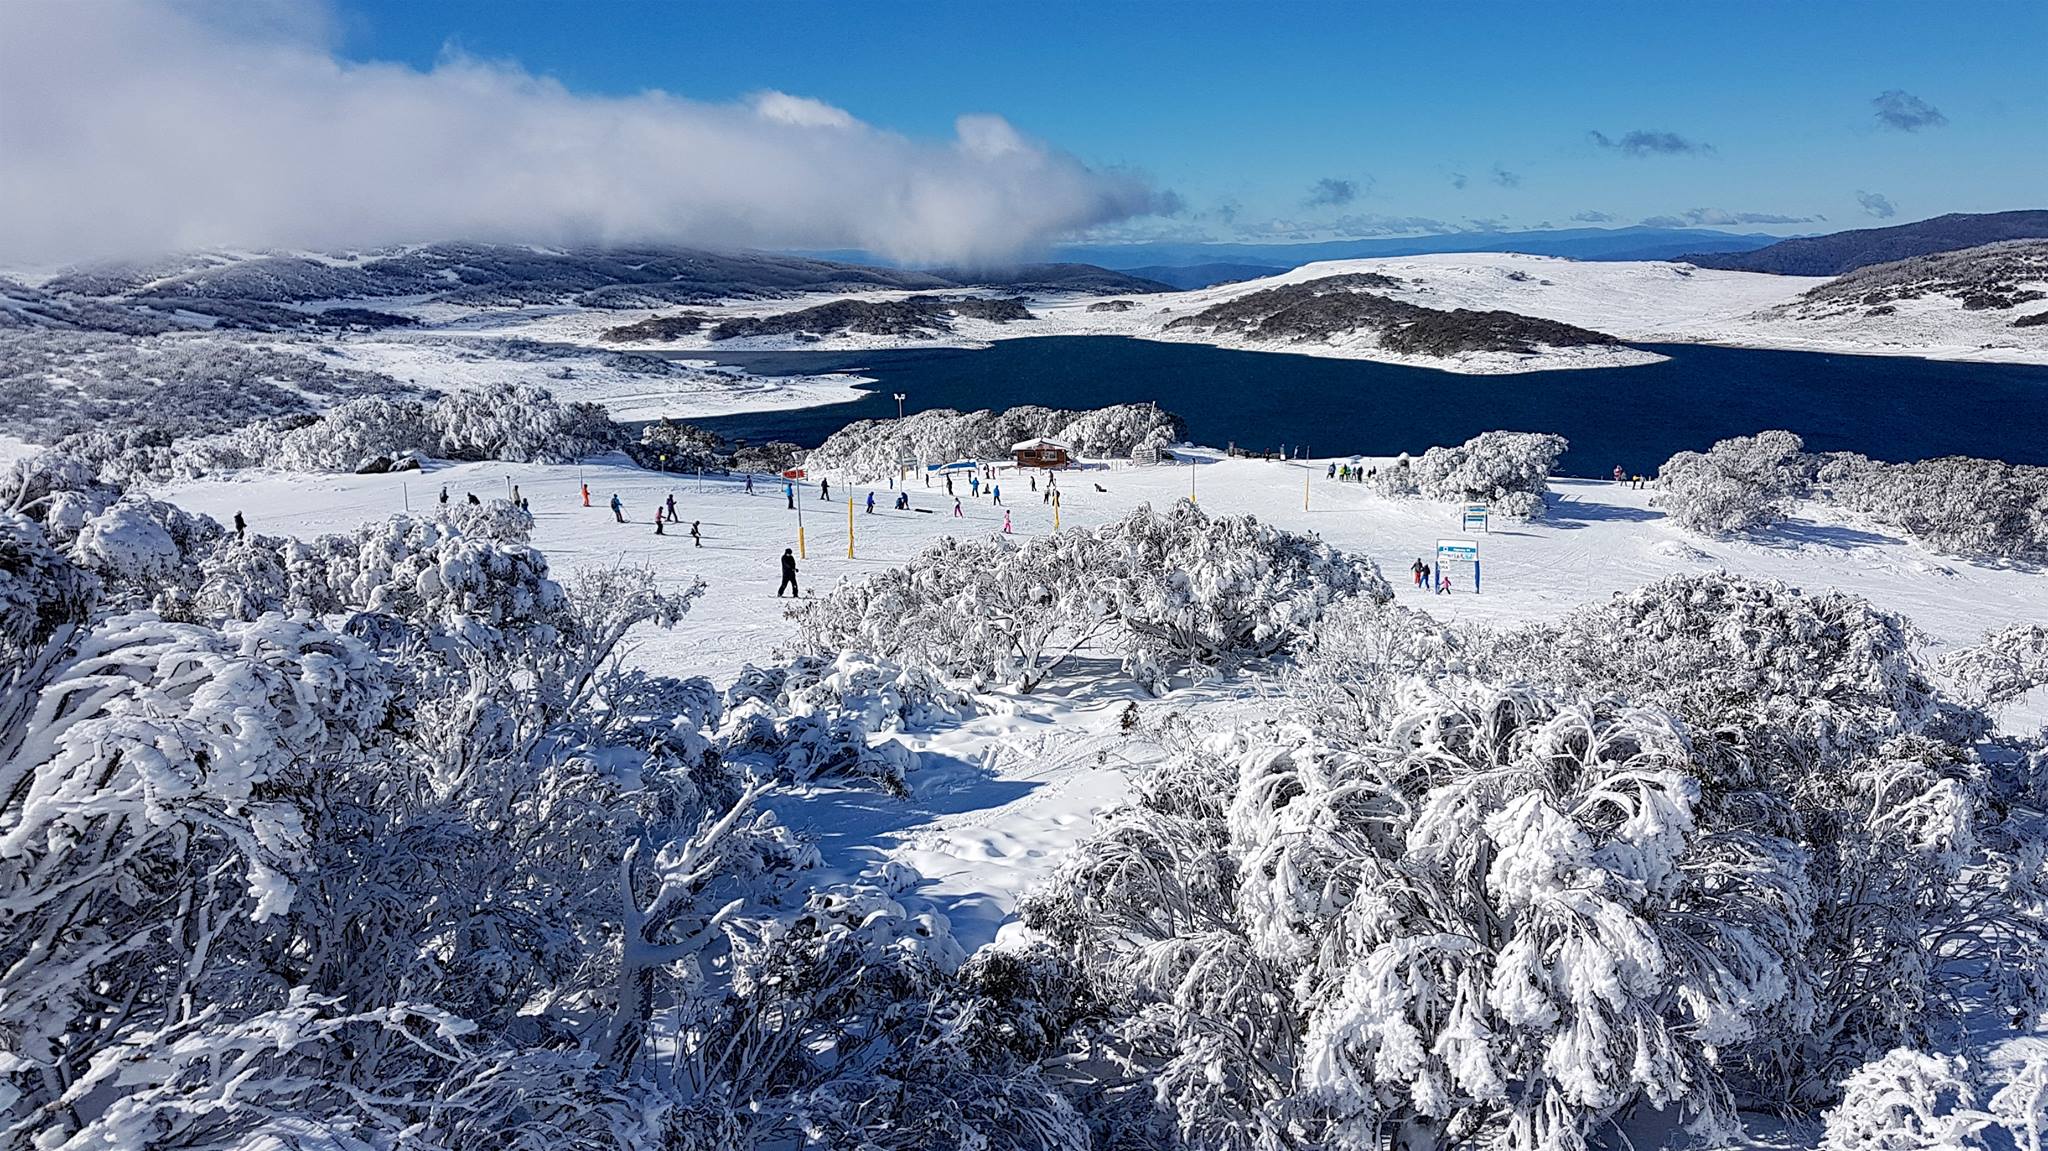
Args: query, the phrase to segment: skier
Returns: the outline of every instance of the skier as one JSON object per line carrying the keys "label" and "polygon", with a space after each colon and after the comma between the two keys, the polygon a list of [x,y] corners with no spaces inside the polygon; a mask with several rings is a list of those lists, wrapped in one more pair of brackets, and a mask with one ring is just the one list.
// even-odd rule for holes
{"label": "skier", "polygon": [[750,472],[745,477],[745,494],[753,495],[753,478]]}
{"label": "skier", "polygon": [[797,582],[797,565],[792,549],[786,548],[781,558],[781,568],[782,578],[776,594],[777,598],[781,598],[783,588],[787,588],[793,596],[801,598]]}
{"label": "skier", "polygon": [[1337,478],[1337,466],[1334,462],[1329,465],[1328,478],[1333,480]]}
{"label": "skier", "polygon": [[1620,465],[1616,465],[1613,470],[1613,478],[1615,483],[1619,484],[1624,482],[1626,474]]}
{"label": "skier", "polygon": [[1107,489],[1098,483],[1094,483],[1095,490],[1099,493],[1107,493]]}
{"label": "skier", "polygon": [[516,506],[521,505],[520,490],[516,483],[511,490],[511,501]]}
{"label": "skier", "polygon": [[1013,532],[1011,517],[1011,513],[1006,508],[1005,515],[1002,529],[1004,534],[1012,534]]}
{"label": "skier", "polygon": [[675,501],[672,493],[668,494],[666,502],[668,517],[671,522],[675,521],[679,518],[676,511]]}
{"label": "skier", "polygon": [[895,506],[895,510],[908,510],[910,506],[907,490],[906,492],[899,493]]}
{"label": "skier", "polygon": [[473,506],[481,506],[481,501],[474,492],[466,493],[467,503]]}
{"label": "skier", "polygon": [[1030,490],[1034,492],[1038,492],[1038,487],[1036,483],[1036,475],[1029,477],[1030,486]]}
{"label": "skier", "polygon": [[970,476],[970,494],[977,498],[979,497],[981,484],[980,478],[978,474]]}
{"label": "skier", "polygon": [[693,520],[690,531],[694,546],[702,548],[701,540],[700,521]]}
{"label": "skier", "polygon": [[246,522],[241,512],[237,511],[234,515],[233,520],[234,529],[238,540],[244,539],[246,530]]}
{"label": "skier", "polygon": [[949,474],[945,477],[946,487],[946,492],[950,495],[955,494],[954,489],[953,477]]}
{"label": "skier", "polygon": [[953,512],[953,516],[957,518],[964,518],[964,515],[959,497],[956,496]]}
{"label": "skier", "polygon": [[820,501],[829,501],[830,497],[829,479],[821,477],[820,486]]}
{"label": "skier", "polygon": [[654,518],[654,530],[656,535],[664,535],[664,508],[658,503]]}
{"label": "skier", "polygon": [[[582,505],[586,508],[590,507],[590,490],[586,482],[580,485]],[[446,499],[444,487],[443,503]]]}
{"label": "skier", "polygon": [[1054,489],[1049,483],[1042,495],[1042,503],[1048,504],[1051,503],[1054,493]]}
{"label": "skier", "polygon": [[993,484],[991,488],[993,503],[997,506],[1002,506],[1002,501],[999,484]]}
{"label": "skier", "polygon": [[789,510],[795,510],[793,483],[785,483],[785,491]]}
{"label": "skier", "polygon": [[450,499],[447,485],[443,484],[441,488],[439,496],[439,503],[444,506],[448,504]]}
{"label": "skier", "polygon": [[875,509],[875,495],[871,490],[866,499],[865,513],[872,515]]}
{"label": "skier", "polygon": [[623,515],[622,504],[619,496],[615,492],[610,501],[610,506],[614,513],[616,521],[623,524],[627,521]]}
{"label": "skier", "polygon": [[1451,584],[1447,575],[1440,575],[1436,594],[1447,595],[1451,593]]}

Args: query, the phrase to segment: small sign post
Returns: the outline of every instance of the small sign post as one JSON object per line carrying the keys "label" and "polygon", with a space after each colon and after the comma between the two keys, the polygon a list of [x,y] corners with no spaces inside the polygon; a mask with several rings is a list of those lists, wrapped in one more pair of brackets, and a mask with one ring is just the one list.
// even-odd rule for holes
{"label": "small sign post", "polygon": [[1475,529],[1483,533],[1490,534],[1488,523],[1489,517],[1488,507],[1484,504],[1467,504],[1462,515],[1461,530],[1469,532]]}
{"label": "small sign post", "polygon": [[1464,539],[1438,539],[1436,547],[1436,563],[1440,575],[1446,563],[1471,563],[1473,576],[1473,590],[1476,595],[1481,589],[1481,574],[1478,541]]}

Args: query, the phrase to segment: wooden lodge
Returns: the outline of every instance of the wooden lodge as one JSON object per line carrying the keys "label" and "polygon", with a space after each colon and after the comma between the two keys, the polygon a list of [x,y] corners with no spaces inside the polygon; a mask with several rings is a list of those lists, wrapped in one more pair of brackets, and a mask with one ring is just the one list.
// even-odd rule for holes
{"label": "wooden lodge", "polygon": [[1071,450],[1069,446],[1053,440],[1042,438],[1035,438],[1015,444],[1012,449],[1015,464],[1019,467],[1066,468],[1071,463]]}

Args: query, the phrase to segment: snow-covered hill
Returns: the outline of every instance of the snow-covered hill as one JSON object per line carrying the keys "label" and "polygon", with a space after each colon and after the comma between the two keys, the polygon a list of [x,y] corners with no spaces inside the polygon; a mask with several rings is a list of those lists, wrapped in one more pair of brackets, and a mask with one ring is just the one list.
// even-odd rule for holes
{"label": "snow-covered hill", "polygon": [[[1658,357],[1639,348],[1597,344],[1541,346],[1529,351],[1477,350],[1435,356],[1388,348],[1371,326],[1319,339],[1262,339],[1174,322],[1257,293],[1328,280],[1375,278],[1374,295],[1433,311],[1499,312],[1583,328],[1628,343],[1706,343],[1734,346],[2048,363],[2048,328],[2014,327],[2011,321],[2021,313],[1968,308],[1959,295],[1930,295],[1880,314],[1847,317],[1809,305],[1806,295],[1831,283],[1825,278],[1722,271],[1665,262],[1587,262],[1505,252],[1319,262],[1270,277],[1192,291],[1112,298],[1036,295],[1025,300],[1033,318],[996,323],[963,318],[947,333],[905,337],[833,331],[737,340],[713,340],[710,328],[672,341],[616,344],[626,347],[861,350],[881,347],[968,345],[1035,335],[1111,335],[1207,343],[1237,348],[1396,362],[1463,372],[1495,373],[1655,362]],[[556,314],[534,324],[537,334],[580,342],[649,314]],[[777,315],[827,302],[823,296],[797,300],[729,303],[713,312],[720,319]],[[902,293],[862,293],[861,299],[901,298]]]}

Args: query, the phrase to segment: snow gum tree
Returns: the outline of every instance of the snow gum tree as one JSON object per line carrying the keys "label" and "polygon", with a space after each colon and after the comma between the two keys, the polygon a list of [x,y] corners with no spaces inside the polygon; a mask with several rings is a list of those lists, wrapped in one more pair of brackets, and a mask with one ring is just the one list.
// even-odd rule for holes
{"label": "snow gum tree", "polygon": [[1766,431],[1755,435],[1718,441],[1707,453],[1679,452],[1659,468],[1654,504],[1665,508],[1679,526],[1704,535],[1722,537],[1767,527],[1788,515],[1790,501],[1806,492],[1808,476],[1800,458],[1804,445],[1800,437],[1788,431]]}
{"label": "snow gum tree", "polygon": [[942,540],[902,568],[841,589],[810,610],[804,624],[805,645],[816,653],[853,649],[926,665],[978,684],[1006,684],[1030,692],[1071,659],[1090,653],[1118,655],[1126,672],[1151,687],[1177,672],[1215,670],[1280,653],[1332,604],[1353,596],[1388,599],[1392,593],[1371,563],[1243,517],[1211,517],[1183,500],[1163,516],[1144,505],[1121,520],[1095,529],[1074,529],[1027,542]]}

